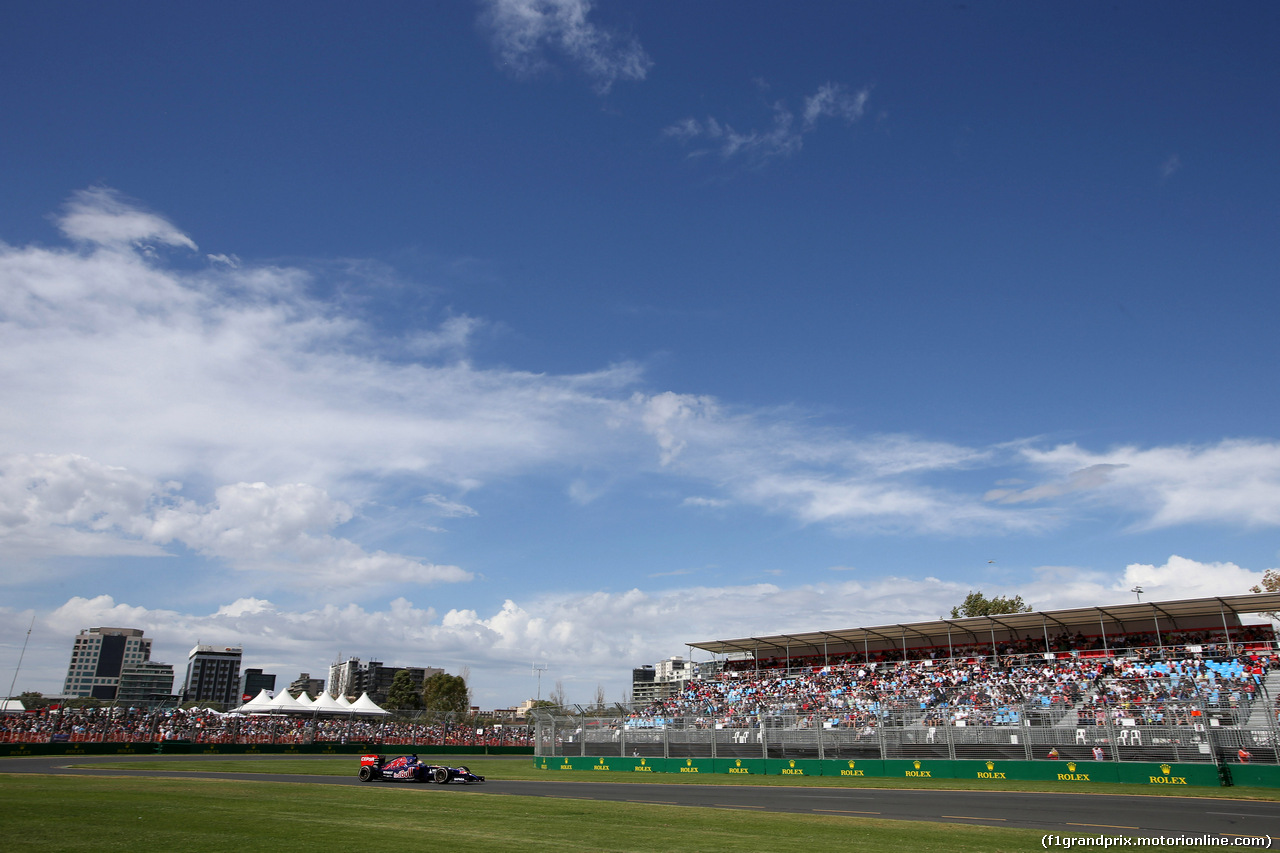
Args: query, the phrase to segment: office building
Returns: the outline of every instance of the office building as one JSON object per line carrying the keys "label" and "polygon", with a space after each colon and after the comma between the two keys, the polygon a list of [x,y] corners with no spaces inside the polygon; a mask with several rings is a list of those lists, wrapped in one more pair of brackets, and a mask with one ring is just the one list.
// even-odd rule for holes
{"label": "office building", "polygon": [[183,701],[217,703],[227,706],[240,704],[237,691],[240,685],[240,668],[243,652],[242,647],[222,647],[206,645],[197,645],[191,650],[183,692]]}
{"label": "office building", "polygon": [[121,675],[116,699],[122,705],[127,704],[137,706],[152,706],[176,701],[173,691],[175,672],[172,665],[153,661],[144,661],[124,668]]}
{"label": "office building", "polygon": [[272,674],[265,674],[262,669],[251,668],[245,670],[240,678],[239,687],[239,694],[242,702],[247,702],[258,695],[264,689],[274,694],[275,689],[276,675]]}
{"label": "office building", "polygon": [[425,680],[435,674],[444,673],[444,669],[433,667],[407,667],[387,666],[375,659],[363,664],[358,658],[352,658],[347,661],[331,665],[329,674],[328,691],[332,697],[345,696],[353,699],[364,693],[368,693],[375,703],[384,701],[397,673],[406,670],[413,684],[420,690]]}
{"label": "office building", "polygon": [[81,631],[75,638],[62,693],[68,697],[85,697],[111,701],[117,698],[121,677],[126,668],[150,661],[151,640],[143,636],[144,632],[139,629],[107,627],[95,627]]}

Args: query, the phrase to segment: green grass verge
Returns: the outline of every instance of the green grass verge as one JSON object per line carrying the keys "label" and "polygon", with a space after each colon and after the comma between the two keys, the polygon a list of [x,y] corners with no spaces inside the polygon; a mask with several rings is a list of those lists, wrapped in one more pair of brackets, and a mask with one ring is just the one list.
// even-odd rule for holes
{"label": "green grass verge", "polygon": [[433,786],[330,787],[279,783],[157,778],[48,777],[0,774],[0,822],[6,849],[16,851],[95,851],[136,850],[230,851],[275,849],[372,850],[384,845],[407,849],[430,849],[437,844],[475,851],[719,851],[768,850],[772,853],[901,849],[919,853],[935,851],[1027,851],[1040,848],[1040,831],[962,825],[787,814],[632,803],[600,803],[583,800],[493,795]]}
{"label": "green grass verge", "polygon": [[[419,754],[423,762],[468,766],[475,773],[494,779],[514,780],[615,782],[638,784],[762,785],[771,786],[859,788],[870,789],[932,789],[1173,796],[1280,801],[1280,789],[1248,787],[1214,788],[1210,787],[1162,788],[1155,790],[1143,785],[1101,783],[1067,789],[1057,782],[1002,781],[998,787],[988,780],[931,780],[898,778],[793,777],[757,775],[700,774],[696,777],[677,774],[594,773],[587,771],[545,771],[536,769],[529,759],[510,760],[465,756],[433,756]],[[354,776],[358,768],[358,757],[316,759],[275,758],[184,761],[136,761],[84,764],[76,766],[99,768],[250,773],[273,773],[327,776]]]}

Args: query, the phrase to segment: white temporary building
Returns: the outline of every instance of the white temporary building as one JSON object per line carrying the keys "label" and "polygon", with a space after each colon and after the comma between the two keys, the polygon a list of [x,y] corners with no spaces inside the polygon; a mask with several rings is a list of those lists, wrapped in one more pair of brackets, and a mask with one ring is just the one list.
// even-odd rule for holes
{"label": "white temporary building", "polygon": [[351,706],[352,710],[358,715],[371,716],[390,716],[390,712],[383,709],[375,703],[373,701],[366,692],[361,695]]}
{"label": "white temporary building", "polygon": [[310,710],[310,708],[301,704],[290,695],[287,690],[282,690],[271,702],[269,708],[271,712],[279,713],[300,712]]}
{"label": "white temporary building", "polygon": [[272,699],[268,691],[264,688],[250,701],[234,709],[233,712],[244,714],[261,713],[270,713],[271,707]]}
{"label": "white temporary building", "polygon": [[323,714],[328,714],[349,713],[349,708],[345,708],[338,703],[328,692],[322,692],[311,705],[311,710]]}

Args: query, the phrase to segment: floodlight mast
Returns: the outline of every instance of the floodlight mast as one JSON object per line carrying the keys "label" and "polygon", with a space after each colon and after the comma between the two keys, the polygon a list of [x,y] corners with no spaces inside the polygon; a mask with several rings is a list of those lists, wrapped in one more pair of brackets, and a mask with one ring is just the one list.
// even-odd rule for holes
{"label": "floodlight mast", "polygon": [[[30,625],[26,634],[22,648],[11,684],[9,694],[5,699],[11,699],[20,670],[25,653],[34,624],[35,618],[34,608]],[[6,702],[6,709],[8,707]]]}
{"label": "floodlight mast", "polygon": [[539,664],[535,662],[532,665],[532,670],[537,676],[538,681],[537,696],[536,702],[540,704],[541,700],[541,676],[543,672],[549,669],[549,664]]}

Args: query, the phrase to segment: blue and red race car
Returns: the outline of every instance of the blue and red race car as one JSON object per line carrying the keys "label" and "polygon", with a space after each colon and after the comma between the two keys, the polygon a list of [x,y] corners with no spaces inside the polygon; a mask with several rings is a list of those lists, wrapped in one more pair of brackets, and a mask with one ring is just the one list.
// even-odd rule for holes
{"label": "blue and red race car", "polygon": [[389,781],[432,782],[442,784],[457,781],[467,784],[484,781],[485,777],[474,774],[465,766],[452,767],[441,765],[426,764],[419,761],[416,755],[408,755],[396,757],[389,760],[383,755],[362,755],[358,778],[363,782],[379,780]]}

